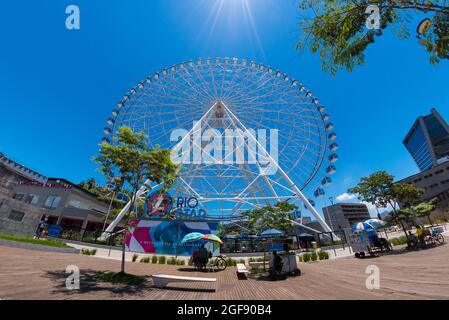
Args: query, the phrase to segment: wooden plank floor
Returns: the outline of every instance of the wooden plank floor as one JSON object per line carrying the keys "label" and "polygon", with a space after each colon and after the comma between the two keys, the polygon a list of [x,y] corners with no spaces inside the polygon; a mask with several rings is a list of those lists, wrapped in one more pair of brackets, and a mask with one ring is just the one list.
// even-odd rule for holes
{"label": "wooden plank floor", "polygon": [[[160,299],[211,300],[241,300],[252,299],[260,300],[351,299],[449,299],[449,244],[434,248],[368,259],[343,258],[307,264],[301,263],[302,276],[281,281],[239,280],[236,274],[236,268],[232,267],[223,272],[211,273],[193,272],[190,267],[182,266],[157,265],[127,262],[127,272],[138,275],[165,274],[200,277],[217,277],[217,283],[212,285],[206,283],[170,284],[168,289],[158,289],[153,287],[151,280],[146,284],[136,288],[131,288],[103,283],[96,280],[99,271],[119,271],[120,261],[78,255],[42,252],[4,247],[0,247],[0,299],[134,299],[145,299],[156,300]],[[77,291],[68,291],[65,286],[65,270],[68,265],[77,265],[81,271],[81,289]],[[364,284],[368,276],[365,272],[368,265],[377,265],[380,271],[380,290],[368,290]]]}

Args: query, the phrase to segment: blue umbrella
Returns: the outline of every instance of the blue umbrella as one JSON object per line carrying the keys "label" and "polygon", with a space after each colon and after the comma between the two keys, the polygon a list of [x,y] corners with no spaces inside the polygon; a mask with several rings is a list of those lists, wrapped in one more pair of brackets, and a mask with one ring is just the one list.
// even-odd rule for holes
{"label": "blue umbrella", "polygon": [[386,225],[387,223],[387,222],[377,219],[369,219],[363,222],[369,225],[373,228],[376,229],[378,229]]}
{"label": "blue umbrella", "polygon": [[369,231],[374,230],[382,227],[386,225],[387,223],[384,221],[377,219],[369,219],[365,221],[357,223],[352,226],[352,232]]}
{"label": "blue umbrella", "polygon": [[353,225],[352,227],[352,231],[355,232],[365,231],[370,230],[374,230],[374,229],[371,225],[364,222],[360,222],[358,223]]}

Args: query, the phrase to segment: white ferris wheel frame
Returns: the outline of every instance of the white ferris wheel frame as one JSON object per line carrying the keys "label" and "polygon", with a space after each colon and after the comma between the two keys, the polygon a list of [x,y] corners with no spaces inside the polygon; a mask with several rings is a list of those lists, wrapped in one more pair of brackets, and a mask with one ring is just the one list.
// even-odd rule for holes
{"label": "white ferris wheel frame", "polygon": [[[299,188],[294,181],[279,163],[270,154],[251,133],[239,118],[226,105],[224,101],[218,100],[204,113],[199,121],[194,122],[192,129],[184,135],[180,142],[175,145],[172,149],[172,154],[178,154],[183,143],[187,141],[194,132],[201,129],[199,127],[209,115],[219,104],[223,107],[228,120],[233,128],[240,129],[245,132],[248,142],[243,144],[245,148],[249,148],[249,142],[256,144],[259,150],[280,175],[278,179],[271,179],[257,163],[258,172],[250,171],[247,164],[239,164],[238,169],[243,175],[247,183],[246,187],[237,196],[227,197],[203,197],[188,180],[181,177],[179,179],[178,189],[182,185],[190,191],[192,195],[198,198],[200,205],[210,202],[217,201],[230,202],[235,203],[234,207],[228,210],[238,211],[244,205],[256,208],[260,208],[264,201],[268,206],[271,200],[281,201],[293,199],[298,200],[303,203],[305,208],[315,217],[325,232],[332,232],[331,228],[327,224],[301,190],[311,181],[311,177]],[[131,199],[105,231],[101,238],[107,238],[113,231],[129,210],[134,199]],[[306,97],[311,99],[316,106],[317,104],[317,99],[313,98],[312,94],[294,80],[285,75],[268,68],[268,74],[273,72],[273,76],[287,81],[291,81],[292,86],[299,86],[301,92],[306,91]],[[159,187],[150,185],[151,181],[146,181],[135,196],[139,199],[143,198],[149,191]],[[126,95],[124,100],[129,100],[131,95],[136,94],[138,88],[142,89],[145,86],[139,82],[139,86],[133,89],[130,94]],[[236,67],[238,59],[234,58],[230,62],[228,58],[224,58],[224,64],[230,64]],[[303,226],[307,229],[314,230],[309,227],[303,225],[303,214],[298,222],[291,220],[295,224]],[[256,70],[266,68],[262,65],[256,66],[255,62],[251,62],[250,67]],[[275,191],[275,187],[282,188],[284,194],[280,195]],[[320,110],[322,114],[323,123],[327,122],[323,116],[329,117]],[[186,66],[183,62],[179,68],[185,70]],[[156,80],[160,78],[160,74],[156,73],[154,77]],[[209,58],[204,65],[212,65]],[[149,83],[153,82],[149,76],[145,82]],[[242,59],[242,66],[246,66],[246,60]],[[196,172],[192,165],[188,170]],[[187,65],[194,66],[192,59]],[[324,145],[327,146],[327,136],[322,137],[326,140]],[[165,68],[161,75],[168,72]],[[123,107],[124,102],[120,102],[119,106]],[[203,78],[199,81],[204,83],[205,79]],[[218,64],[220,58],[217,58],[216,64]],[[201,66],[201,59],[197,62]],[[247,100],[242,103],[248,105]],[[175,70],[174,66],[169,69]],[[275,90],[278,95],[280,91]],[[305,161],[310,160],[304,157]],[[189,148],[193,148],[192,143]],[[194,70],[195,74],[199,71]],[[322,164],[320,162],[318,169]],[[259,191],[259,195],[255,194]],[[290,102],[283,102],[286,104]],[[317,171],[312,174],[315,175]]]}

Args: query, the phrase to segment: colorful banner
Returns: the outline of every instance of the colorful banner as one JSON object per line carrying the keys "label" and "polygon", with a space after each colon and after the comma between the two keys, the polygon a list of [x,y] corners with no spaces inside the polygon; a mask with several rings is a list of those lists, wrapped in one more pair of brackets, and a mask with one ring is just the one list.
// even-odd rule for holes
{"label": "colorful banner", "polygon": [[129,232],[125,239],[126,249],[131,252],[189,256],[200,247],[201,244],[206,244],[207,248],[212,252],[214,256],[218,255],[220,250],[219,246],[215,246],[202,240],[190,243],[186,243],[182,244],[181,242],[185,235],[192,232],[199,232],[205,234],[218,234],[219,222],[200,222],[196,221],[192,222],[180,221],[160,221],[132,219],[129,223]]}

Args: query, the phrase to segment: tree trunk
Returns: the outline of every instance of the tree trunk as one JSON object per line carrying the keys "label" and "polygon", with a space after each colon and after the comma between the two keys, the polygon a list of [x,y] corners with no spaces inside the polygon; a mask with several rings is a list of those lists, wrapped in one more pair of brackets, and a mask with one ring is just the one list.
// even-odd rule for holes
{"label": "tree trunk", "polygon": [[400,219],[398,218],[396,209],[392,206],[394,214],[395,221],[400,224],[403,230],[406,237],[408,236],[407,233],[407,231],[404,225]]}
{"label": "tree trunk", "polygon": [[433,225],[432,221],[430,217],[430,213],[427,217],[430,223],[431,227],[433,227]]}

